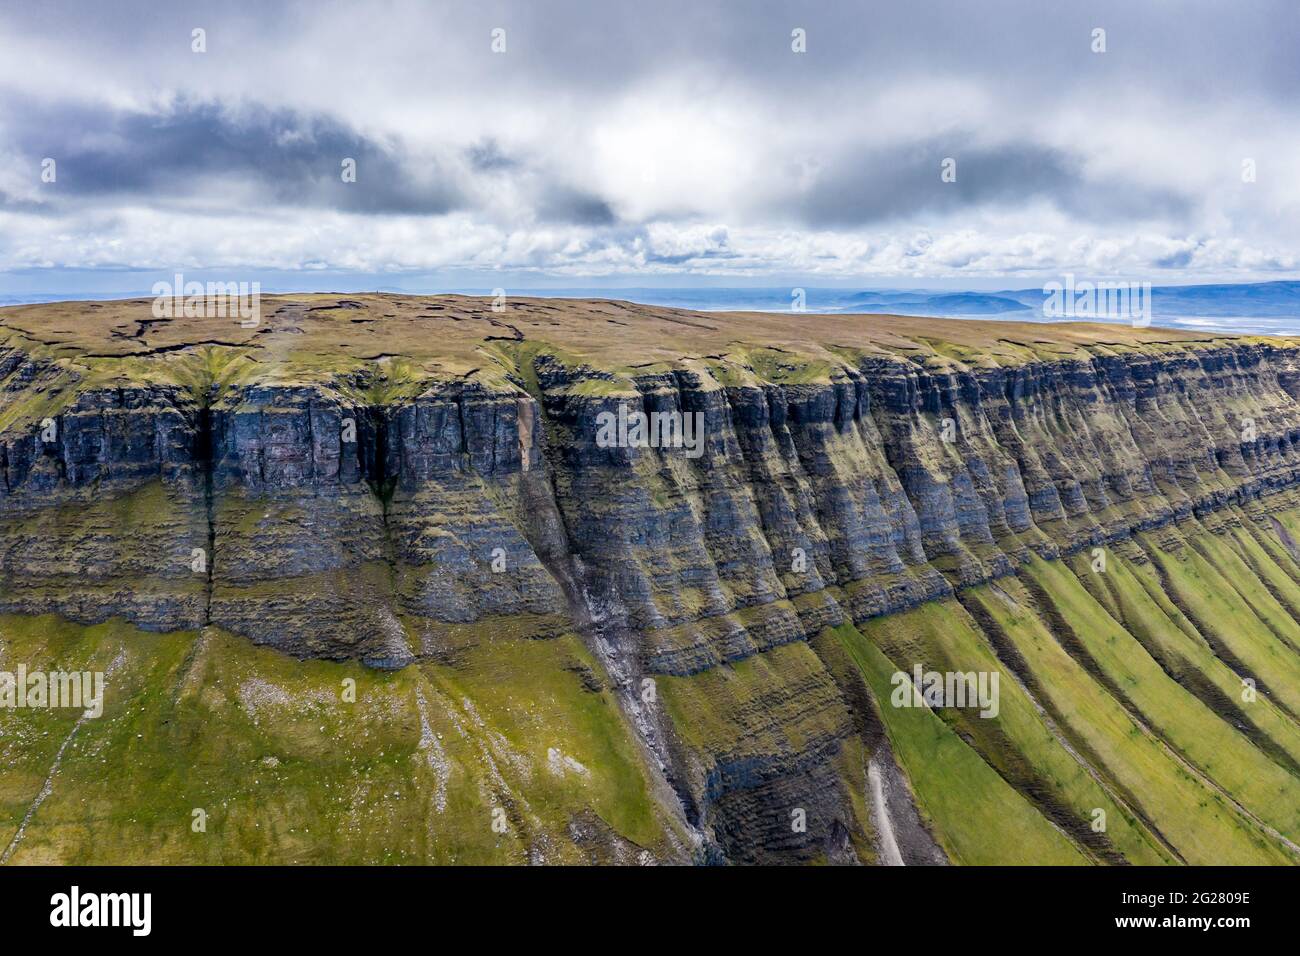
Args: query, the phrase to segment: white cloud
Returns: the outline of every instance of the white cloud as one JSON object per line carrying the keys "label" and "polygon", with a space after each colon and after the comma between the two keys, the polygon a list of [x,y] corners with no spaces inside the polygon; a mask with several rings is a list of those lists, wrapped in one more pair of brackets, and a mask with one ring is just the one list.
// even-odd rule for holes
{"label": "white cloud", "polygon": [[[734,16],[674,0],[653,12],[621,5],[507,3],[492,9],[410,2],[115,6],[66,3],[0,12],[0,270],[58,267],[540,271],[562,275],[684,274],[854,277],[1030,274],[1050,270],[1180,278],[1202,274],[1256,276],[1294,269],[1300,253],[1300,115],[1291,51],[1272,41],[1300,20],[1294,7],[1278,2],[1233,11],[1202,2],[1135,6],[1106,0],[1090,11],[1040,18],[1005,0],[931,2],[923,12],[836,2],[796,10],[809,31],[809,53],[789,52],[790,11],[777,3]],[[367,149],[359,183],[343,192],[334,181],[342,149]],[[82,160],[61,166],[57,189],[39,184],[39,159],[58,148]],[[1097,17],[1107,22],[1112,53],[1091,55],[1085,27]],[[509,53],[491,54],[488,31],[499,24],[508,30]],[[209,53],[189,53],[189,30],[207,28]],[[958,160],[958,183],[940,184],[938,159]],[[1257,162],[1257,182],[1241,183],[1241,160]]]}

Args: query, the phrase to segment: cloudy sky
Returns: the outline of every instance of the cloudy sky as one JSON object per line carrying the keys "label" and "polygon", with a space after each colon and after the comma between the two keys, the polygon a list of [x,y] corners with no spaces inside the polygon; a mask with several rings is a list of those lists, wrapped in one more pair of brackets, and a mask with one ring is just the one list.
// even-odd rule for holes
{"label": "cloudy sky", "polygon": [[[1062,0],[809,0],[805,3],[525,0],[510,2],[86,3],[5,4],[0,10],[0,290],[144,289],[143,278],[179,270],[321,288],[422,283],[433,287],[612,283],[1030,285],[1064,272],[1165,282],[1293,278],[1300,264],[1300,6],[1292,0],[1069,2]],[[955,160],[956,182],[942,181],[944,159]],[[343,182],[343,160],[355,160],[356,182]],[[805,31],[806,53],[793,51],[795,29]],[[194,30],[202,29],[207,51],[194,53]],[[53,159],[54,182],[42,180],[44,160]]]}

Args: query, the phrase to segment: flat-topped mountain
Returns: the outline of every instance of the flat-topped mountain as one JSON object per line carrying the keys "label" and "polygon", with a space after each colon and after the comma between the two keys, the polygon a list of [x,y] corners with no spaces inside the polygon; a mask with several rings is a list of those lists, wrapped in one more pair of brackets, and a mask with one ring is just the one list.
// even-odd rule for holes
{"label": "flat-topped mountain", "polygon": [[[76,723],[0,709],[8,771],[0,772],[0,842],[14,859],[108,860],[99,820],[114,819],[113,859],[236,860],[1072,862],[1295,862],[1300,831],[1300,450],[1300,342],[1082,323],[1036,324],[881,316],[693,312],[610,301],[375,295],[262,296],[255,315],[159,315],[152,299],[0,308],[0,668],[111,665],[103,719]],[[930,671],[1001,675],[996,714],[947,704],[894,704],[895,675]],[[205,838],[190,839],[190,810],[220,804]]]}
{"label": "flat-topped mountain", "polygon": [[433,371],[462,374],[487,359],[497,361],[491,342],[528,341],[611,367],[693,359],[727,360],[734,349],[791,349],[804,358],[838,364],[843,352],[1017,364],[1036,358],[1089,355],[1087,350],[1138,349],[1208,341],[1214,337],[1177,330],[1079,322],[1044,324],[899,316],[753,312],[696,312],[613,300],[353,294],[261,295],[256,323],[235,316],[235,304],[216,297],[203,308],[226,315],[183,315],[185,298],[176,300],[175,317],[158,317],[154,299],[45,303],[0,309],[0,333],[11,342],[65,357],[107,358],[150,355],[203,344],[250,350],[256,358],[305,370],[325,364],[374,360],[397,354]]}

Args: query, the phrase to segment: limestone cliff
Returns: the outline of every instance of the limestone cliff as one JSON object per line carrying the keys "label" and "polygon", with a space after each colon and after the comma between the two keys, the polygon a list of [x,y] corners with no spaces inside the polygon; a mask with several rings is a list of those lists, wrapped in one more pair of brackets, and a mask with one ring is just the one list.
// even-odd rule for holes
{"label": "limestone cliff", "polygon": [[[148,301],[0,310],[0,613],[94,625],[117,619],[144,631],[232,635],[296,658],[349,662],[389,671],[457,661],[501,633],[521,642],[578,635],[590,684],[607,690],[665,821],[656,857],[698,861],[877,860],[885,826],[907,863],[961,856],[906,755],[858,645],[833,636],[942,607],[981,630],[1038,702],[1050,696],[979,599],[989,588],[1083,551],[1157,566],[1141,548],[1146,535],[1165,542],[1201,521],[1256,527],[1288,506],[1300,469],[1300,343],[1085,325],[1038,326],[880,317],[708,315],[606,302],[517,301],[496,313],[484,300],[379,296],[268,297],[255,330],[222,318],[150,319]],[[1089,835],[1063,797],[998,757],[1025,745],[981,737],[947,714],[944,719],[1086,859],[1141,858],[1141,853]],[[602,413],[687,415],[702,423],[699,448],[610,446],[597,440]],[[1106,786],[1145,852],[1176,859],[1185,849],[1161,829],[1137,786]],[[1285,734],[1254,725],[1254,744],[1296,782]],[[1021,600],[1068,645],[1051,598],[1030,581]],[[1242,815],[1285,846],[1287,827]],[[1254,671],[1223,646],[1217,655],[1240,677]],[[1299,711],[1277,698],[1278,720],[1289,728]],[[1100,667],[1087,651],[1066,647],[1090,674]],[[1275,581],[1264,589],[1287,611],[1286,595]]]}

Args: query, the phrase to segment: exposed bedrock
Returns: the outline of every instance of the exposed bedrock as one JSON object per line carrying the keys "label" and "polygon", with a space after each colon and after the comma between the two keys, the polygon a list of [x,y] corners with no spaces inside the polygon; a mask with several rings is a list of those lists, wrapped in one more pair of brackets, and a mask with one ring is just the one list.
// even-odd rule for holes
{"label": "exposed bedrock", "polygon": [[[542,353],[514,384],[438,379],[412,395],[380,400],[342,380],[335,385],[253,384],[84,388],[49,417],[0,429],[0,612],[60,614],[87,624],[118,615],[152,631],[217,626],[300,657],[355,658],[381,668],[453,654],[466,635],[504,626],[540,638],[576,629],[601,659],[638,731],[702,837],[700,859],[859,858],[870,854],[870,825],[849,793],[865,786],[865,758],[855,726],[867,704],[847,699],[810,643],[826,627],[898,612],[1012,571],[1034,553],[1049,557],[1115,540],[1295,483],[1300,471],[1300,354],[1286,347],[1230,344],[935,373],[900,358],[863,357],[812,383],[720,380],[699,362],[631,377],[634,388]],[[702,416],[702,449],[599,447],[597,417],[618,410]],[[11,351],[0,357],[0,408],[37,388],[47,370]],[[806,811],[807,829],[790,828],[792,811]]]}

